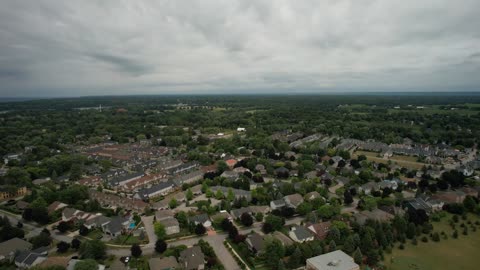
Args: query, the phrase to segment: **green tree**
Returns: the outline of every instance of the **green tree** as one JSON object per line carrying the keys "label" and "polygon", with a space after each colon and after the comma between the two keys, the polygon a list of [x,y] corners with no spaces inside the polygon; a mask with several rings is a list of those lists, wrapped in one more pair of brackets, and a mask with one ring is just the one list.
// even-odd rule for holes
{"label": "green tree", "polygon": [[66,252],[70,248],[70,244],[66,242],[62,241],[58,243],[57,244],[57,251],[58,253],[62,253]]}
{"label": "green tree", "polygon": [[228,169],[228,166],[225,161],[221,160],[220,160],[216,162],[217,166],[217,172],[221,174],[222,173]]}
{"label": "green tree", "polygon": [[285,222],[285,220],[281,217],[274,215],[268,215],[265,219],[264,226],[263,224],[263,229],[265,233],[270,233],[268,232],[279,230],[284,226]]}
{"label": "green tree", "polygon": [[311,212],[313,208],[311,204],[308,202],[302,202],[297,208],[296,210],[299,215],[305,215]]}
{"label": "green tree", "polygon": [[360,248],[357,248],[353,254],[353,256],[355,263],[356,263],[360,265],[361,265],[363,260],[363,256],[361,251]]}
{"label": "green tree", "polygon": [[167,236],[165,226],[159,222],[155,222],[154,225],[154,230],[156,235],[158,239],[164,240],[166,237]]}
{"label": "green tree", "polygon": [[200,223],[196,225],[195,228],[195,233],[198,235],[202,235],[206,233],[206,231],[205,227],[201,224]]}
{"label": "green tree", "polygon": [[166,251],[167,247],[167,243],[164,240],[158,239],[155,244],[155,251],[156,251],[161,254]]}
{"label": "green tree", "polygon": [[416,227],[414,223],[410,222],[408,225],[406,232],[406,235],[408,239],[413,239],[416,235]]}
{"label": "green tree", "polygon": [[304,263],[303,256],[302,252],[298,246],[297,246],[294,251],[290,257],[288,262],[289,266],[289,268],[294,269],[298,268],[298,267]]}
{"label": "green tree", "polygon": [[102,242],[99,240],[90,240],[82,243],[79,250],[79,253],[83,259],[92,259],[99,260],[105,257],[106,253],[106,245]]}
{"label": "green tree", "polygon": [[81,241],[76,238],[72,240],[71,243],[71,247],[76,250],[78,250],[80,248],[81,242]]}
{"label": "green tree", "polygon": [[174,198],[172,198],[169,203],[169,207],[172,209],[176,208],[178,205],[177,200]]}
{"label": "green tree", "polygon": [[191,189],[192,188],[188,188],[186,194],[186,199],[189,201],[193,199],[193,193]]}
{"label": "green tree", "polygon": [[329,252],[332,252],[336,250],[337,248],[336,244],[334,240],[331,240],[329,243],[328,249],[329,247]]}
{"label": "green tree", "polygon": [[142,253],[142,251],[141,247],[137,244],[133,244],[131,247],[131,255],[136,258],[140,257]]}
{"label": "green tree", "polygon": [[219,200],[223,199],[224,196],[221,190],[220,189],[218,190],[217,191],[215,195],[215,197],[218,201]]}
{"label": "green tree", "polygon": [[266,263],[269,268],[273,269],[278,266],[278,261],[280,261],[285,255],[285,250],[282,244],[278,239],[272,237],[268,237],[265,239],[264,246],[264,251],[263,255]]}
{"label": "green tree", "polygon": [[73,164],[70,171],[70,180],[72,181],[76,181],[81,179],[83,173],[82,170],[82,165],[80,164]]}
{"label": "green tree", "polygon": [[248,213],[243,213],[240,218],[241,221],[243,225],[248,227],[252,225],[253,224],[253,220],[252,216]]}
{"label": "green tree", "polygon": [[342,249],[344,251],[348,254],[352,254],[355,250],[356,247],[354,241],[352,234],[345,239]]}

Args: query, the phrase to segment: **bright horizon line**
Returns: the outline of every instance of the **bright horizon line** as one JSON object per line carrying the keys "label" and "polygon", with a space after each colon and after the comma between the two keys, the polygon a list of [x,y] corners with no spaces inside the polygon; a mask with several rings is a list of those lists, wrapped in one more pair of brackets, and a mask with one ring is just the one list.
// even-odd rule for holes
{"label": "bright horizon line", "polygon": [[383,96],[406,95],[422,95],[426,94],[431,95],[438,94],[463,95],[480,95],[480,90],[474,91],[454,91],[448,90],[426,91],[407,90],[403,91],[393,91],[389,92],[381,91],[355,91],[347,90],[345,91],[327,91],[323,92],[301,91],[292,93],[282,92],[281,91],[277,92],[233,93],[214,93],[200,92],[164,93],[153,94],[151,93],[125,94],[109,94],[87,95],[81,95],[77,96],[73,95],[43,96],[10,96],[0,97],[0,99],[8,99],[12,100],[27,99],[50,99],[73,98],[104,97],[124,97],[147,96],[247,96],[251,95],[258,96],[289,96],[302,95],[306,96],[337,95],[376,95]]}

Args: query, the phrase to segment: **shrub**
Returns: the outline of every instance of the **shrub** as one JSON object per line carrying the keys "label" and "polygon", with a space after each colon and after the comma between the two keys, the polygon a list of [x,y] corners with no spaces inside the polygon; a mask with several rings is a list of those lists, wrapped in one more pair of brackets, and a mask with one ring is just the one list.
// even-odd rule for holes
{"label": "shrub", "polygon": [[428,238],[425,236],[424,235],[421,239],[421,241],[426,243],[427,241],[428,243]]}
{"label": "shrub", "polygon": [[418,243],[416,238],[415,237],[412,241],[413,246],[414,245],[417,245]]}
{"label": "shrub", "polygon": [[434,234],[433,232],[432,240],[435,242],[439,242],[440,241],[440,237],[438,233],[436,231]]}

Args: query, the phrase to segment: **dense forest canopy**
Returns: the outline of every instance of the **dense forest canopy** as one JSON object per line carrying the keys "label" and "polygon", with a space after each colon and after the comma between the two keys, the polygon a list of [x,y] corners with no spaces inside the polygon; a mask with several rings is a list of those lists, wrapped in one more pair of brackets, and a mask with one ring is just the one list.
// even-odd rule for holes
{"label": "dense forest canopy", "polygon": [[[327,95],[305,96],[142,96],[71,98],[0,103],[0,154],[15,153],[29,146],[35,146],[35,160],[50,156],[56,150],[62,150],[67,145],[74,143],[91,143],[103,140],[105,134],[119,142],[126,142],[130,139],[147,138],[160,136],[169,137],[172,144],[187,143],[193,129],[197,129],[205,133],[212,133],[234,130],[239,126],[247,129],[245,144],[264,141],[274,132],[284,130],[301,131],[307,134],[318,132],[359,139],[374,139],[388,143],[398,142],[406,137],[421,143],[439,143],[443,142],[470,148],[480,137],[480,95],[431,95]],[[189,127],[190,131],[185,131],[182,127]]]}

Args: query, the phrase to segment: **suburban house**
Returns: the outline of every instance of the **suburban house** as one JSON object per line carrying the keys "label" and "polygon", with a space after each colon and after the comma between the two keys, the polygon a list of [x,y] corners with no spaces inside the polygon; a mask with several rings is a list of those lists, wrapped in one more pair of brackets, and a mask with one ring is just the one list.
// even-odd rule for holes
{"label": "suburban house", "polygon": [[89,229],[98,228],[99,228],[103,229],[111,220],[110,218],[106,217],[101,214],[97,214],[97,215],[85,221],[83,225]]}
{"label": "suburban house", "polygon": [[151,198],[152,198],[165,195],[172,191],[174,186],[172,182],[168,181],[167,182],[163,182],[152,186],[150,188],[146,188],[138,191],[133,197],[136,199],[141,199],[139,200],[147,201]]}
{"label": "suburban house", "polygon": [[52,181],[51,180],[50,178],[38,178],[40,179],[36,179],[32,181],[32,185],[33,184],[37,186],[39,186]]}
{"label": "suburban house", "polygon": [[297,194],[293,194],[285,196],[284,195],[284,200],[287,206],[292,208],[296,208],[303,202],[303,198],[300,194],[296,193]]}
{"label": "suburban house", "polygon": [[207,228],[212,226],[212,224],[207,214],[201,214],[199,215],[193,216],[188,218],[189,223],[194,223],[195,225],[200,224]]}
{"label": "suburban house", "polygon": [[225,161],[227,165],[230,169],[233,169],[234,167],[238,162],[236,159],[229,159]]}
{"label": "suburban house", "polygon": [[99,228],[105,233],[114,237],[118,236],[124,232],[129,230],[131,225],[133,222],[131,216],[127,217],[106,217],[101,214],[94,214],[85,212],[71,208],[65,208],[62,212],[62,220],[65,222],[72,222],[76,224],[83,221],[83,225],[89,229],[95,228]]}
{"label": "suburban house", "polygon": [[264,241],[263,237],[259,234],[255,232],[253,233],[248,235],[245,241],[250,251],[251,251],[256,254],[261,252],[263,250],[264,246]]}
{"label": "suburban house", "polygon": [[104,232],[105,233],[112,236],[112,237],[116,237],[120,235],[129,228],[129,227],[132,223],[130,218],[120,217],[115,217],[111,218],[110,222],[103,226],[102,228]]}
{"label": "suburban house", "polygon": [[114,209],[118,207],[128,210],[134,211],[138,213],[143,213],[148,205],[148,204],[141,200],[121,197],[113,194],[109,194],[90,189],[89,191],[89,195],[92,200],[97,200],[102,206],[107,207]]}
{"label": "suburban house", "polygon": [[170,174],[175,175],[183,173],[194,169],[200,166],[200,163],[199,163],[195,161],[191,162],[185,163],[170,169],[169,172]]}
{"label": "suburban house", "polygon": [[11,189],[10,187],[4,186],[0,186],[0,200],[5,200],[14,198],[22,196],[27,195],[28,191],[29,190],[25,187],[16,188]]}
{"label": "suburban house", "polygon": [[327,236],[330,230],[331,224],[330,220],[326,222],[323,222],[312,224],[307,227],[311,232],[315,234],[316,237],[320,240],[324,240]]}
{"label": "suburban house", "polygon": [[202,252],[200,247],[198,246],[194,246],[185,250],[181,251],[179,258],[180,266],[181,264],[182,269],[189,270],[200,270],[205,269],[205,256]]}
{"label": "suburban house", "polygon": [[50,204],[47,208],[49,214],[51,214],[56,211],[60,210],[68,206],[68,205],[63,203],[59,201],[54,201],[54,202]]}
{"label": "suburban house", "polygon": [[191,184],[202,179],[204,175],[203,171],[201,170],[197,170],[187,174],[178,176],[172,180],[177,187],[181,187],[184,184]]}
{"label": "suburban house", "polygon": [[155,213],[155,221],[159,221],[170,218],[174,218],[174,214],[175,215],[173,211],[168,209],[164,209],[162,210],[157,210]]}
{"label": "suburban house", "polygon": [[267,214],[270,210],[271,209],[267,206],[247,206],[249,207],[244,207],[237,209],[233,209],[230,211],[231,215],[234,219],[238,219],[240,218],[242,214],[247,213],[251,215],[254,215],[258,213],[262,213],[263,215]]}
{"label": "suburban house", "polygon": [[311,192],[310,192],[306,194],[305,193],[304,199],[308,201],[315,200],[313,199],[321,198],[321,196],[317,191],[313,191]]}
{"label": "suburban house", "polygon": [[67,222],[72,222],[76,224],[77,222],[82,220],[83,221],[87,220],[90,216],[95,216],[91,214],[83,211],[82,211],[72,208],[64,208],[62,212],[62,221]]}
{"label": "suburban house", "polygon": [[31,251],[27,250],[19,252],[15,258],[15,265],[20,269],[25,269],[30,268],[41,263],[47,259],[48,249],[49,251],[50,247],[41,247]]}
{"label": "suburban house", "polygon": [[241,199],[242,197],[246,199],[247,201],[251,201],[252,197],[251,196],[251,192],[249,191],[238,189],[225,187],[223,186],[214,186],[210,188],[211,191],[215,193],[219,190],[220,190],[226,197],[229,192],[230,189],[233,193],[236,200]]}
{"label": "suburban house", "polygon": [[[66,269],[67,270],[73,270],[75,269],[75,265],[82,260],[75,259],[71,259],[68,263]],[[98,266],[96,270],[105,270],[105,265],[99,264],[98,265]],[[94,270],[96,269],[91,269]]]}
{"label": "suburban house", "polygon": [[129,174],[117,176],[112,178],[108,180],[109,185],[113,187],[116,187],[124,185],[130,182],[138,179],[144,176],[144,173],[142,172],[135,172]]}
{"label": "suburban house", "polygon": [[11,239],[0,243],[0,261],[5,261],[3,260],[11,261],[13,260],[16,254],[16,253],[29,250],[33,247],[31,243],[19,238],[13,238]]}
{"label": "suburban house", "polygon": [[280,209],[286,206],[286,203],[284,199],[278,199],[280,200],[275,200],[270,202],[270,207],[273,211],[274,210]]}
{"label": "suburban house", "polygon": [[163,219],[159,221],[157,221],[163,225],[164,225],[165,230],[167,235],[170,235],[175,234],[180,232],[180,228],[179,223],[176,218],[170,217],[169,218]]}
{"label": "suburban house", "polygon": [[290,231],[289,234],[290,238],[292,238],[295,242],[302,243],[308,241],[312,241],[314,240],[314,236],[312,232],[304,227],[305,226],[293,226]]}
{"label": "suburban house", "polygon": [[211,220],[216,221],[214,220],[219,220],[228,219],[229,221],[233,221],[233,217],[225,210],[221,210],[220,212],[215,214],[211,216]]}
{"label": "suburban house", "polygon": [[359,191],[363,191],[366,195],[369,195],[372,191],[376,190],[380,190],[379,189],[378,183],[374,182],[369,182],[359,187]]}
{"label": "suburban house", "polygon": [[238,179],[240,174],[238,172],[234,171],[225,171],[219,176],[226,178],[226,179],[234,181]]}
{"label": "suburban house", "polygon": [[180,269],[180,265],[179,264],[174,256],[168,256],[170,257],[160,258],[153,258],[149,259],[149,265],[150,269],[163,270],[169,270]]}
{"label": "suburban house", "polygon": [[348,255],[341,250],[337,250],[329,253],[310,258],[306,260],[306,270],[360,270],[360,266],[355,263],[353,258]]}
{"label": "suburban house", "polygon": [[292,239],[288,237],[284,234],[278,231],[274,231],[276,232],[273,232],[272,236],[280,241],[284,247],[289,246],[295,243],[293,241]]}

